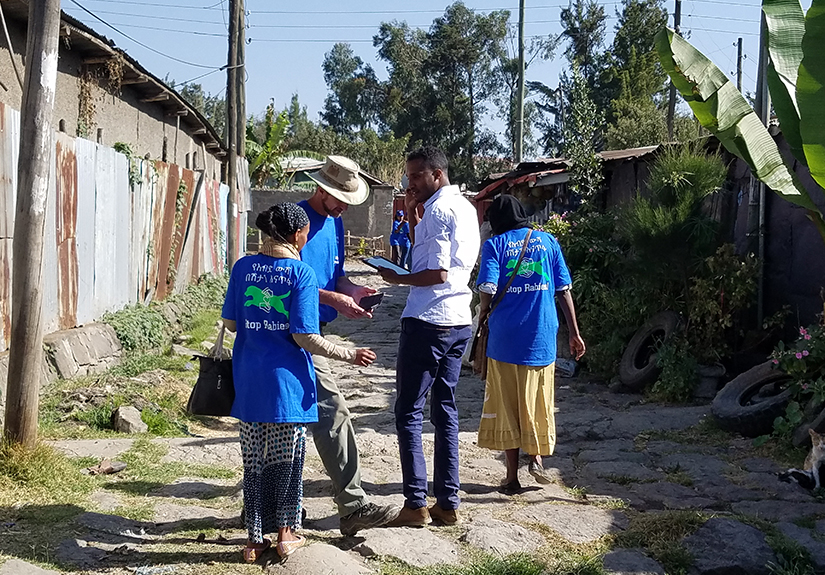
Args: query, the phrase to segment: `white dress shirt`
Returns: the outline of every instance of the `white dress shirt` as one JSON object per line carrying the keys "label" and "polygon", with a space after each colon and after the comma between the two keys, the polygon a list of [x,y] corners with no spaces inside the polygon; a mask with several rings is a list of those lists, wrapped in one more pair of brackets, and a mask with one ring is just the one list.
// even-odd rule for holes
{"label": "white dress shirt", "polygon": [[472,294],[469,284],[472,270],[477,260],[480,246],[480,240],[477,210],[461,194],[457,185],[441,187],[424,205],[424,215],[419,224],[415,226],[412,250],[412,272],[443,269],[447,271],[446,283],[425,287],[411,287],[402,318],[412,317],[438,326],[457,326],[470,325],[472,321],[470,306]]}

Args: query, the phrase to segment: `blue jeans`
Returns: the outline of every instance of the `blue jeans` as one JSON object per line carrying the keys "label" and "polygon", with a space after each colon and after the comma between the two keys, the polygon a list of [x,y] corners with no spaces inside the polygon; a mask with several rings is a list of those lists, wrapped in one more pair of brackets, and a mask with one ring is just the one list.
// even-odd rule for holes
{"label": "blue jeans", "polygon": [[414,318],[403,318],[397,362],[397,397],[395,405],[396,426],[400,450],[405,506],[414,509],[426,506],[427,485],[427,468],[421,441],[423,414],[427,394],[431,393],[430,421],[435,427],[433,490],[438,506],[446,510],[458,509],[459,501],[458,411],[455,402],[455,390],[461,370],[461,358],[471,336],[471,326],[440,327]]}

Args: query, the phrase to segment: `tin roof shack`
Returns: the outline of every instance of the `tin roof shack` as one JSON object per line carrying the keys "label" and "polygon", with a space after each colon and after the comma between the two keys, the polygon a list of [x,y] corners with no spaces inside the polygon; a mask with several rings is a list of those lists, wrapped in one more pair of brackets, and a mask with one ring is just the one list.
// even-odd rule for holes
{"label": "tin roof shack", "polygon": [[[364,203],[358,206],[351,206],[341,215],[345,230],[354,236],[367,237],[384,236],[384,251],[389,254],[389,235],[391,230],[393,215],[393,197],[395,188],[361,169],[360,174],[369,185],[371,194]],[[324,165],[322,161],[302,159],[307,161],[296,162],[290,159],[291,165],[285,171],[293,174],[293,189],[287,190],[253,188],[249,221],[252,228],[258,213],[279,202],[298,202],[313,195],[315,191],[314,182],[305,175],[318,170]],[[259,243],[259,235],[255,229],[255,233],[250,233],[247,241],[248,251],[257,251]]]}
{"label": "tin roof shack", "polygon": [[[206,178],[220,180],[222,160],[226,154],[220,136],[204,117],[174,90],[147,70],[108,39],[63,12],[61,19],[57,84],[53,119],[55,129],[73,136],[77,135],[111,147],[116,142],[126,142],[138,157],[148,157],[195,170],[204,170]],[[17,110],[21,109],[22,93],[12,66],[12,57],[23,75],[27,30],[28,4],[20,0],[1,0],[14,52],[10,53],[5,40],[0,43],[0,102]]]}

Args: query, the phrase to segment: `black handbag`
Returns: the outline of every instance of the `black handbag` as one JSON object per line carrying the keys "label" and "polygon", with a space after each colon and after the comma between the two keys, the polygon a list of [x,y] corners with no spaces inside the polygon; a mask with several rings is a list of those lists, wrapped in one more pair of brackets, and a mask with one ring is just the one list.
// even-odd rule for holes
{"label": "black handbag", "polygon": [[223,346],[225,327],[222,327],[212,350],[208,356],[198,356],[200,367],[197,381],[190,395],[187,405],[187,412],[192,415],[229,416],[236,396],[233,382],[232,361],[228,350],[224,350]]}

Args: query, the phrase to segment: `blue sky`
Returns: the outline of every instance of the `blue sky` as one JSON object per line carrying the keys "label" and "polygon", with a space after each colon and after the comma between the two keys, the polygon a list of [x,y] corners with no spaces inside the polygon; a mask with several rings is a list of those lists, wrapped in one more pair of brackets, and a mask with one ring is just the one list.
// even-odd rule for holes
{"label": "blue sky", "polygon": [[[371,0],[304,0],[300,2],[277,2],[266,0],[245,0],[248,17],[247,39],[247,113],[260,114],[273,97],[279,110],[288,103],[293,93],[297,93],[313,119],[317,119],[327,92],[321,68],[324,55],[336,41],[348,41],[363,60],[373,65],[380,77],[386,78],[386,68],[377,59],[371,40],[382,21],[406,21],[412,26],[427,28],[449,3],[445,0],[422,0],[412,3]],[[161,79],[167,74],[179,83],[195,78],[211,94],[221,93],[225,87],[225,72],[216,71],[227,59],[227,0],[63,0],[63,9],[109,38]],[[684,0],[682,6],[682,30],[685,35],[723,70],[735,78],[737,37],[742,36],[745,56],[743,85],[746,91],[754,91],[758,55],[760,4],[758,0]],[[568,4],[563,0],[528,0],[526,6],[527,38],[561,32],[560,10]],[[527,78],[555,86],[566,62],[560,49],[554,61],[535,61],[528,69]],[[477,11],[510,9],[514,51],[518,14],[518,0],[467,0],[464,4]],[[609,33],[607,41],[611,42],[619,1],[605,1]],[[146,46],[141,46],[103,24],[101,19]],[[82,10],[78,4],[97,15],[100,21]],[[801,2],[806,9],[810,0]],[[666,6],[673,11],[672,0]]]}

